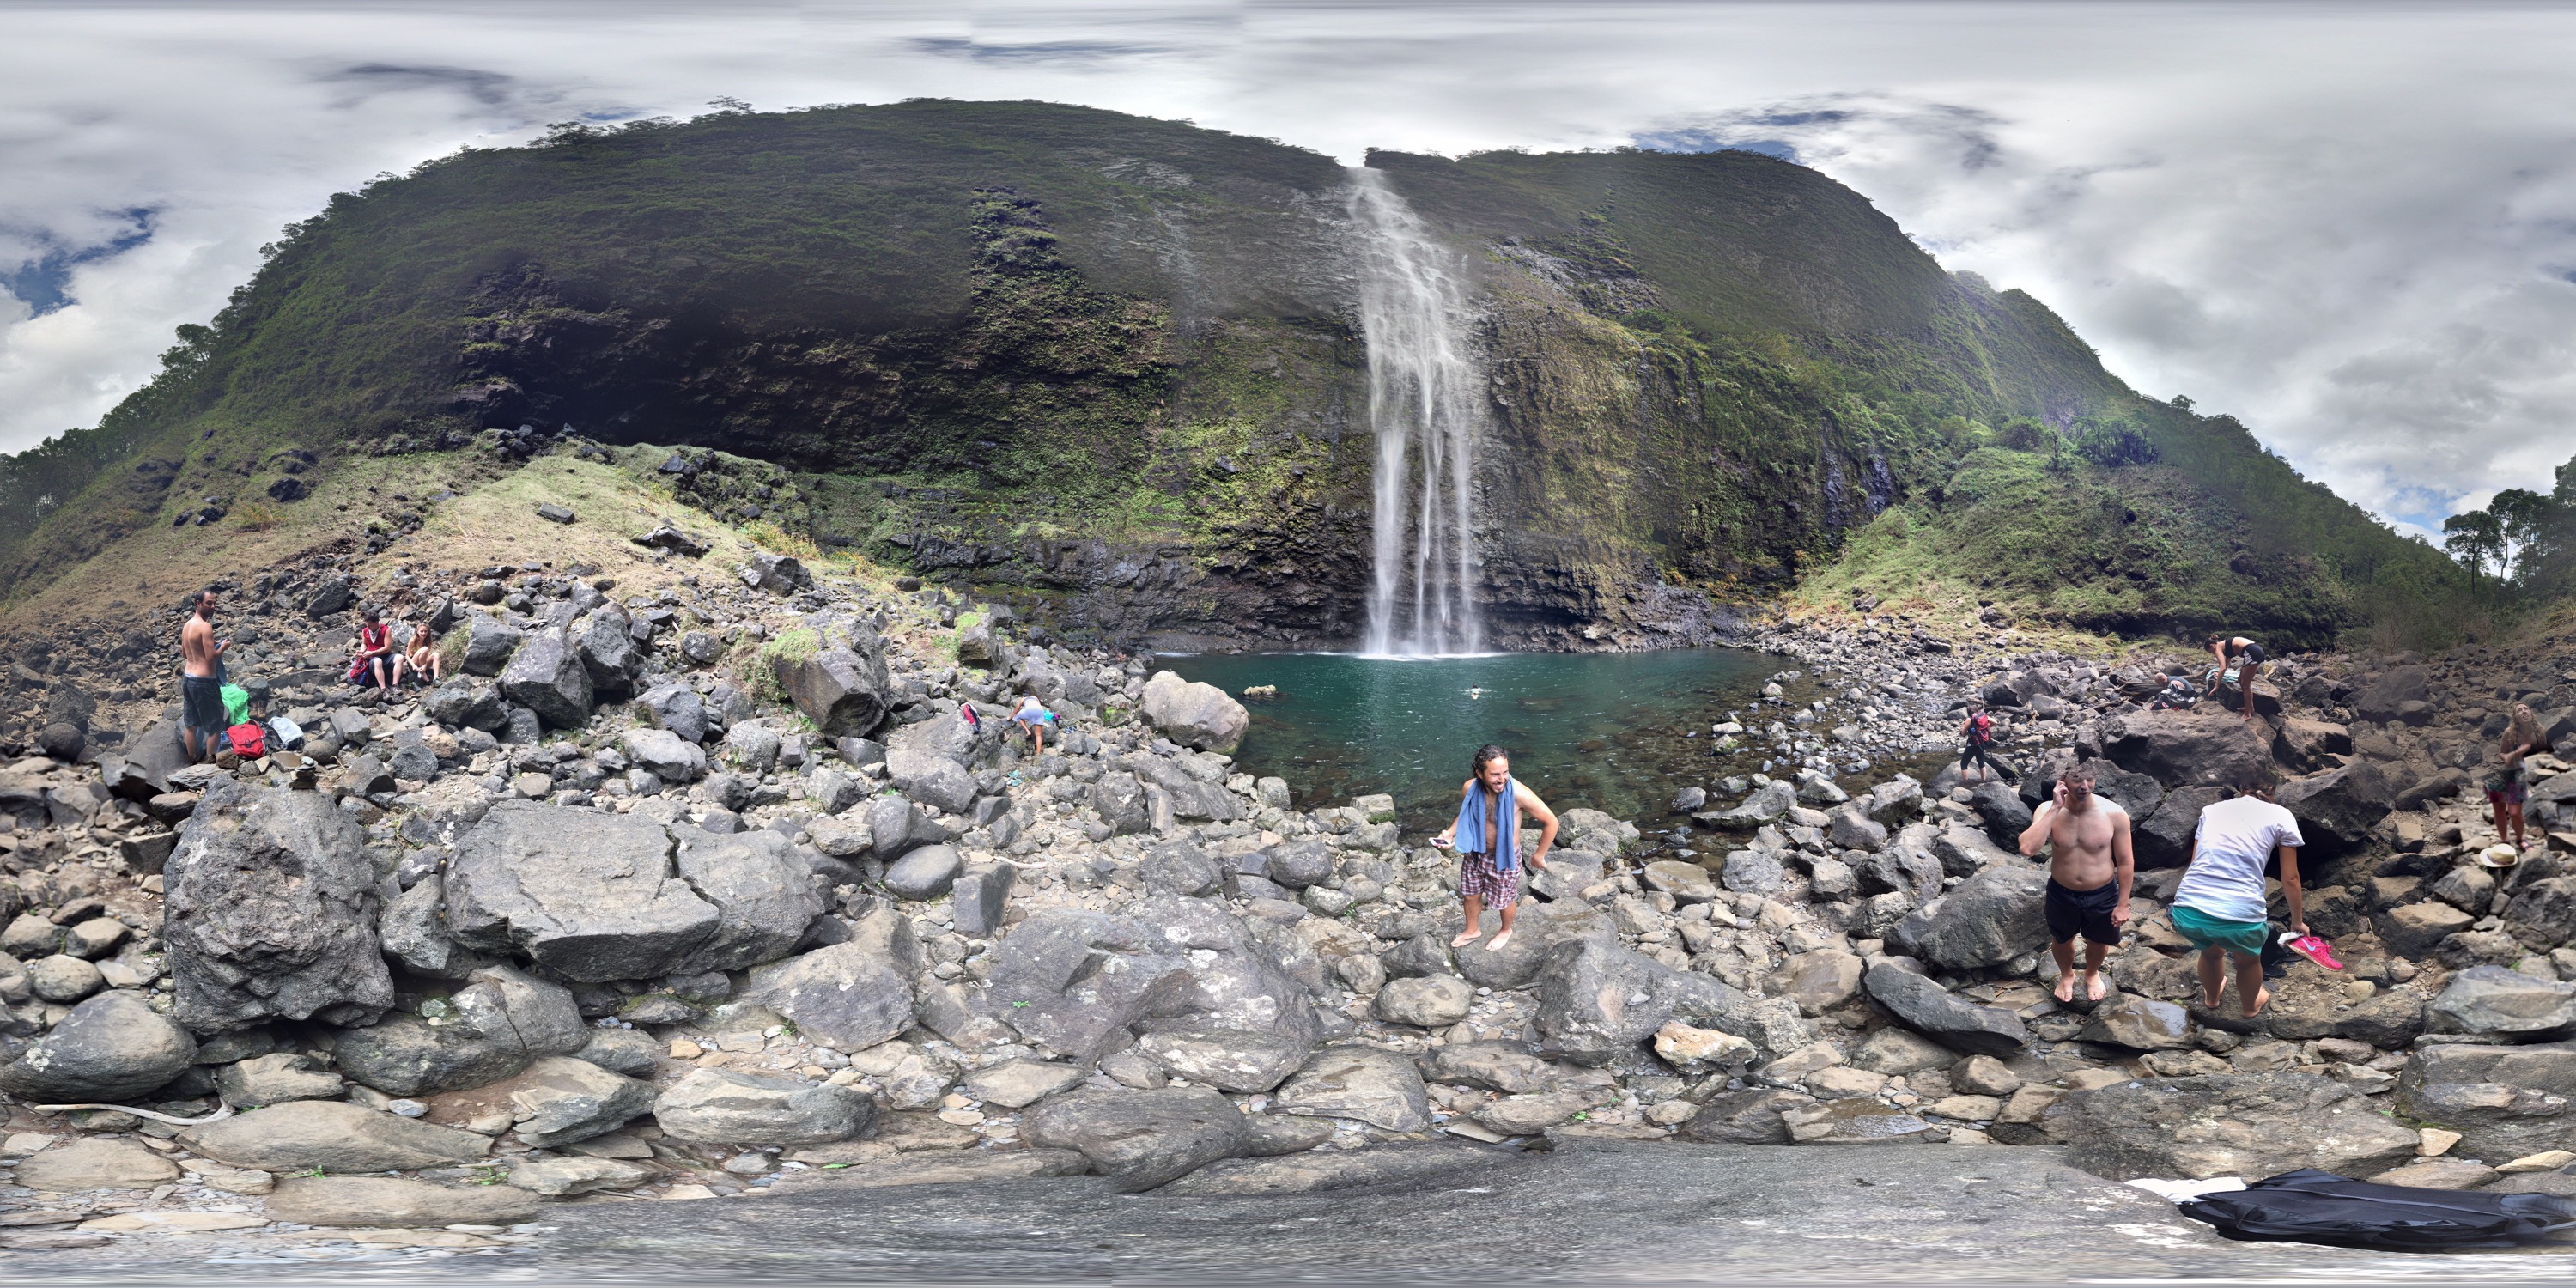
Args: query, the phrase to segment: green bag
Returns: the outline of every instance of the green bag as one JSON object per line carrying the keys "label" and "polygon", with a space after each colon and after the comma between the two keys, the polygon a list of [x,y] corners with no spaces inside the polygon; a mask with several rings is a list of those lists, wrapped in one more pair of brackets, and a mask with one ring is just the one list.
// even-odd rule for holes
{"label": "green bag", "polygon": [[226,713],[228,724],[236,725],[247,722],[249,716],[250,695],[246,689],[226,682],[220,689]]}

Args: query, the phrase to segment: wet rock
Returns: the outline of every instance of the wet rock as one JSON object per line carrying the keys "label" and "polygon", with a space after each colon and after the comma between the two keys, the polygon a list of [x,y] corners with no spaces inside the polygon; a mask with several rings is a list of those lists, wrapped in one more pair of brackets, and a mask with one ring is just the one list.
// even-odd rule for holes
{"label": "wet rock", "polygon": [[2183,1006],[2131,994],[2117,994],[2104,1005],[2095,1007],[2082,1039],[2142,1050],[2168,1050],[2189,1047],[2194,1041]]}
{"label": "wet rock", "polygon": [[1243,1115],[1221,1094],[1205,1088],[1086,1090],[1048,1102],[1025,1114],[1021,1135],[1034,1147],[1076,1150],[1119,1191],[1133,1193],[1157,1188],[1212,1162],[1242,1153],[1249,1132]]}
{"label": "wet rock", "polygon": [[672,873],[671,835],[647,817],[561,810],[530,802],[501,802],[461,838],[449,869],[446,914],[450,936],[466,946],[498,954],[523,953],[568,978],[584,982],[647,978],[673,973],[715,932],[721,913]]}
{"label": "wet rock", "polygon": [[301,1101],[258,1109],[223,1121],[182,1130],[178,1139],[197,1154],[227,1164],[287,1175],[321,1170],[328,1173],[358,1173],[425,1168],[472,1162],[489,1153],[491,1139],[476,1134],[437,1126],[342,1101]]}
{"label": "wet rock", "polygon": [[542,1201],[533,1194],[514,1186],[486,1185],[450,1187],[423,1180],[383,1177],[328,1176],[283,1178],[267,1200],[267,1211],[273,1219],[320,1227],[441,1227],[455,1224],[497,1226],[526,1222],[542,1211]]}
{"label": "wet rock", "polygon": [[1250,721],[1245,707],[1214,685],[1185,681],[1171,671],[1156,672],[1144,687],[1139,712],[1155,729],[1176,743],[1199,750],[1231,754],[1241,741]]}
{"label": "wet rock", "polygon": [[1317,1052],[1273,1095],[1274,1112],[1352,1118],[1389,1131],[1419,1131],[1430,1124],[1427,1096],[1420,1074],[1411,1061],[1395,1053],[1367,1047],[1331,1047]]}
{"label": "wet rock", "polygon": [[2026,865],[1987,867],[1948,892],[1918,946],[1924,959],[1937,966],[1957,970],[1999,965],[2048,943],[2043,904],[2047,876],[2044,869]]}
{"label": "wet rock", "polygon": [[5,1066],[0,1066],[0,1089],[30,1103],[125,1102],[168,1083],[190,1066],[197,1048],[186,1030],[153,1009],[140,993],[120,990],[99,994],[73,1007],[68,1015]]}
{"label": "wet rock", "polygon": [[2006,1057],[2016,1055],[2029,1041],[2028,1030],[2014,1013],[1976,1004],[1947,991],[1928,978],[1883,962],[1867,970],[1863,982],[1871,997],[1913,1029],[1961,1053]]}
{"label": "wet rock", "polygon": [[1808,1108],[1818,1103],[1812,1097],[1792,1091],[1772,1089],[1749,1089],[1712,1095],[1675,1134],[1682,1140],[1713,1144],[1784,1145],[1793,1143],[1790,1127],[1782,1116],[1783,1112]]}
{"label": "wet rock", "polygon": [[2502,966],[2476,966],[2458,973],[2428,1007],[2429,1021],[2437,1031],[2501,1037],[2517,1040],[2542,1040],[2576,1033],[2576,984],[2543,980]]}
{"label": "wet rock", "polygon": [[2414,1157],[2419,1134],[2380,1115],[2371,1099],[2344,1084],[2313,1074],[2278,1072],[2130,1081],[2069,1095],[2049,1112],[2049,1135],[2069,1142],[2068,1163],[2095,1175],[2120,1180],[2142,1177],[2266,1176],[2310,1166],[2344,1175],[2370,1175]]}
{"label": "wet rock", "polygon": [[166,896],[164,934],[176,991],[176,1018],[197,1032],[216,1032],[274,1018],[368,1024],[393,1003],[392,983],[379,950],[376,929],[381,907],[377,874],[364,854],[365,832],[327,794],[255,787],[219,778],[183,829],[165,868]]}
{"label": "wet rock", "polygon": [[698,1068],[661,1093],[654,1107],[655,1118],[667,1135],[696,1143],[787,1146],[816,1144],[845,1139],[860,1133],[872,1119],[873,1105],[866,1095],[851,1088],[717,1068]]}

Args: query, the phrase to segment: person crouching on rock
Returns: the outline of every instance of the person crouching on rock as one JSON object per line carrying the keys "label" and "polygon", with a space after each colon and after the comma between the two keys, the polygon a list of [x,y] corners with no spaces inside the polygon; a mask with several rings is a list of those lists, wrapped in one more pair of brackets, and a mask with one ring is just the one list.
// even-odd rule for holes
{"label": "person crouching on rock", "polygon": [[2062,773],[2050,802],[2043,803],[2018,842],[2021,854],[2034,858],[2043,842],[2051,850],[2051,873],[2045,890],[2044,911],[2059,975],[2054,994],[2059,1002],[2072,1002],[2075,982],[2074,940],[2080,932],[2087,943],[2083,979],[2087,1000],[2100,1002],[2108,992],[2100,973],[2107,953],[2121,938],[2121,927],[2130,920],[2134,865],[2130,819],[2122,805],[2095,795],[2096,771],[2091,764],[2078,764]]}
{"label": "person crouching on rock", "polygon": [[2297,852],[2304,842],[2294,815],[2273,801],[2273,776],[2266,766],[2242,770],[2236,784],[2239,796],[2207,805],[2199,815],[2192,856],[2174,895],[2171,917],[2174,928],[2199,952],[2198,973],[2205,1002],[2214,1011],[2223,995],[2222,954],[2233,962],[2243,1017],[2256,1017],[2271,995],[2263,986],[2262,956],[2268,940],[2265,864],[2276,852],[2291,931],[2307,935]]}
{"label": "person crouching on rock", "polygon": [[1462,786],[1462,804],[1453,825],[1433,839],[1436,846],[1458,850],[1461,862],[1459,889],[1464,904],[1465,930],[1453,939],[1452,947],[1463,947],[1481,936],[1481,915],[1488,904],[1499,913],[1500,927],[1487,950],[1503,949],[1512,936],[1521,876],[1518,857],[1519,821],[1524,814],[1541,825],[1542,831],[1530,864],[1541,871],[1560,825],[1556,816],[1537,795],[1512,778],[1506,753],[1498,746],[1486,745],[1474,753],[1470,779]]}
{"label": "person crouching on rock", "polygon": [[2257,718],[2254,705],[2254,684],[2264,670],[2267,655],[2258,643],[2244,636],[2211,635],[2208,641],[2209,648],[2219,663],[2210,687],[2210,695],[2223,699],[2231,693],[2241,698],[2241,717],[2249,722]]}

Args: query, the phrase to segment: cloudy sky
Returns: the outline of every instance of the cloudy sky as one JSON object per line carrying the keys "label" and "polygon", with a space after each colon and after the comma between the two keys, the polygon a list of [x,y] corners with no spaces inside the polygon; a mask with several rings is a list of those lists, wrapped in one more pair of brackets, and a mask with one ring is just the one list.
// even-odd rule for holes
{"label": "cloudy sky", "polygon": [[1273,137],[1357,160],[1367,146],[1453,153],[1493,147],[1754,146],[1815,166],[1867,194],[1945,262],[2047,299],[2141,391],[2236,414],[2302,470],[2399,523],[2426,526],[2507,486],[2540,487],[2576,444],[2576,9],[2532,4],[2065,4],[1167,3],[517,3],[0,4],[0,452],[88,423],[149,375],[176,324],[206,319],[256,264],[259,246],[335,192],[455,149],[523,141],[554,120],[693,113],[721,95],[769,108],[934,96],[1074,101]]}

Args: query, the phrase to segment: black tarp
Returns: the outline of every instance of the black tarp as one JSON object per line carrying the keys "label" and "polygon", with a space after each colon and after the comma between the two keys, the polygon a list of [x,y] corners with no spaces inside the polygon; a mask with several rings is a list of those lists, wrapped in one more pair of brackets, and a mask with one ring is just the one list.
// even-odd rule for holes
{"label": "black tarp", "polygon": [[2314,1169],[2300,1169],[2257,1181],[2240,1191],[2214,1193],[2179,1204],[2182,1214],[2208,1223],[2229,1239],[2288,1241],[2399,1251],[2440,1251],[2511,1247],[2536,1242],[2576,1238],[2576,1199],[2543,1194],[2461,1191],[2369,1183]]}

